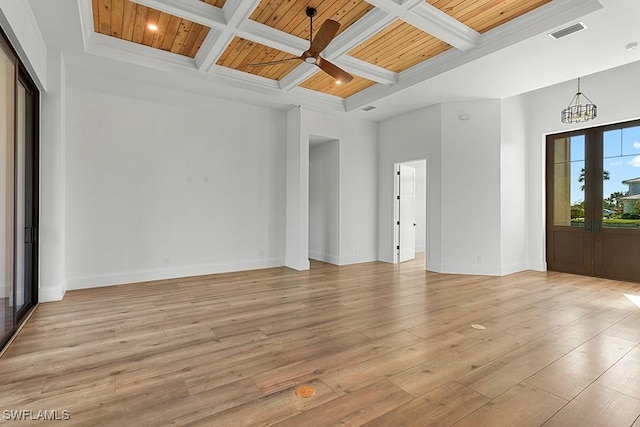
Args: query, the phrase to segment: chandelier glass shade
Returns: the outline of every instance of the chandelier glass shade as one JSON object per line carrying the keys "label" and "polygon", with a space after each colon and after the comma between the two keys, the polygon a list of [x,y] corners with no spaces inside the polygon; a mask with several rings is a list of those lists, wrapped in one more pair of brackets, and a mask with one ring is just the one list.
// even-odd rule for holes
{"label": "chandelier glass shade", "polygon": [[[597,118],[597,106],[585,95],[581,92],[580,85],[580,80],[578,77],[578,87],[577,92],[574,96],[568,107],[562,110],[561,121],[564,123],[576,123],[583,122]],[[582,105],[582,98],[588,102]]]}

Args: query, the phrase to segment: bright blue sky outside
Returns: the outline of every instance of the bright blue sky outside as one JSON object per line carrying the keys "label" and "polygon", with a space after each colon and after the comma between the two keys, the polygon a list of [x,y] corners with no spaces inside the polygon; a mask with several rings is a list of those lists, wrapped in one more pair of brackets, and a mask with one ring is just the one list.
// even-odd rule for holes
{"label": "bright blue sky outside", "polygon": [[[640,127],[631,127],[633,128],[619,129],[605,132],[603,149],[604,161],[603,168],[610,172],[610,179],[603,183],[603,194],[605,198],[615,191],[626,192],[629,186],[622,184],[622,181],[640,177]],[[584,166],[584,136],[571,137],[571,199],[572,203],[584,200],[584,192],[579,190],[582,184],[578,182],[581,170]]]}

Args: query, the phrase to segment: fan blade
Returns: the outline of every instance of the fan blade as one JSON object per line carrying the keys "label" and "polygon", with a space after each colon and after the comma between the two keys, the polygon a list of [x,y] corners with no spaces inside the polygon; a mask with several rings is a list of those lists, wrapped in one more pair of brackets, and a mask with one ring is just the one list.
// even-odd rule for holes
{"label": "fan blade", "polygon": [[337,32],[340,27],[340,23],[336,21],[332,20],[326,20],[322,25],[313,39],[310,47],[308,51],[312,56],[316,56],[320,54],[334,38]]}
{"label": "fan blade", "polygon": [[334,78],[342,83],[346,83],[350,82],[354,77],[334,64],[320,57],[319,56],[316,65],[325,72]]}
{"label": "fan blade", "polygon": [[302,58],[298,57],[291,57],[293,58],[288,58],[274,61],[266,62],[261,63],[247,64],[249,66],[255,67],[273,65],[288,62],[294,60],[302,60]]}

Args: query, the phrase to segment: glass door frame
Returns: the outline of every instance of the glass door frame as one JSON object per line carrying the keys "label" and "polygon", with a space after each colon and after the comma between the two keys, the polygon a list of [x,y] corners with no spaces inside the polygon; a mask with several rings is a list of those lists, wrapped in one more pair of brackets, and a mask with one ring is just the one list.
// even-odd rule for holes
{"label": "glass door frame", "polygon": [[[13,241],[12,250],[8,254],[13,270],[11,288],[11,299],[13,303],[10,307],[11,313],[4,313],[11,321],[11,327],[0,332],[0,353],[11,340],[24,320],[35,307],[38,301],[38,252],[39,190],[40,100],[40,92],[16,53],[2,29],[0,27],[0,50],[9,58],[9,62],[13,65],[13,92],[12,96],[13,104],[8,106],[13,115],[12,120],[13,132],[12,139],[6,142],[13,145],[13,158],[8,160],[13,168],[12,202]],[[25,113],[25,162],[24,177],[19,177],[18,158],[18,119],[20,113]],[[16,310],[17,296],[17,273],[19,268],[24,270],[25,281],[24,286],[28,297],[20,310]],[[18,239],[29,240],[25,247],[24,265],[18,265],[17,248]],[[19,209],[29,219],[29,230],[17,230],[17,220]],[[25,102],[25,111],[18,112],[18,84],[26,89]],[[18,206],[18,180],[24,180],[25,202],[23,206]]]}
{"label": "glass door frame", "polygon": [[[546,142],[546,238],[546,262],[549,270],[561,271],[575,274],[592,275],[593,271],[592,247],[593,243],[592,234],[592,220],[591,216],[593,201],[590,196],[587,185],[591,182],[591,169],[586,166],[593,161],[591,151],[588,147],[592,140],[592,129],[580,129],[546,136]],[[584,158],[585,180],[584,203],[584,223],[582,227],[574,226],[570,217],[568,225],[556,223],[555,201],[556,203],[555,167],[556,163],[555,158],[556,153],[555,146],[556,141],[565,139],[567,144],[571,145],[570,138],[584,135]],[[570,192],[567,207],[571,208]],[[569,165],[572,161],[570,157],[566,161]],[[572,174],[569,170],[569,179]]]}
{"label": "glass door frame", "polygon": [[[558,271],[623,280],[640,282],[640,263],[633,260],[635,254],[640,253],[640,229],[611,227],[605,225],[605,195],[603,194],[605,170],[604,161],[609,158],[604,156],[605,132],[640,127],[640,119],[628,121],[548,135],[546,139],[546,259],[548,269]],[[584,135],[584,223],[582,227],[573,225],[573,217],[568,225],[557,224],[555,211],[556,191],[561,191],[558,186],[561,181],[556,182],[556,163],[579,161],[570,159],[557,161],[555,144],[563,139],[570,145],[570,138]],[[625,154],[621,149],[621,158]],[[568,203],[572,203],[569,196]]]}
{"label": "glass door frame", "polygon": [[[28,313],[38,302],[39,244],[38,233],[39,215],[39,90],[24,67],[20,62],[18,69],[16,87],[19,83],[27,90],[25,125],[26,129],[25,138],[25,198],[27,202],[24,208],[24,214],[27,222],[25,231],[16,230],[16,239],[21,238],[25,239],[24,270],[25,286],[28,291],[29,301],[25,301],[24,305],[15,313],[15,324],[19,325],[24,319]],[[20,179],[17,175],[19,170],[16,157],[15,178],[16,188]],[[15,191],[16,209],[20,208],[17,203],[17,191]],[[17,211],[13,219],[17,222]],[[17,298],[17,283],[15,283],[16,291]]]}

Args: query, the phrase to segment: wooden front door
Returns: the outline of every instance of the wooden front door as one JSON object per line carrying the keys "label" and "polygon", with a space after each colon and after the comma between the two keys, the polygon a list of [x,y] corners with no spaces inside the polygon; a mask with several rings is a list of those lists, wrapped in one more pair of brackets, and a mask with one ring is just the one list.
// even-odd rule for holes
{"label": "wooden front door", "polygon": [[547,136],[547,266],[551,270],[640,282],[640,121],[624,123]]}

